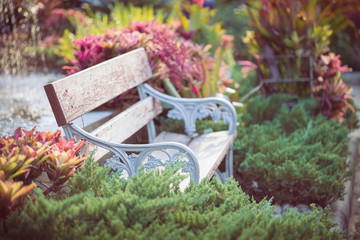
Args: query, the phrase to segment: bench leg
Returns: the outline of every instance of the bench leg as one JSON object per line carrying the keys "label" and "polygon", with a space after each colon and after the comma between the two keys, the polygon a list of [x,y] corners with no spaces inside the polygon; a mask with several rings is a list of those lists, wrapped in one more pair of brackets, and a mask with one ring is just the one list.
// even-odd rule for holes
{"label": "bench leg", "polygon": [[225,175],[226,173],[226,178],[234,176],[233,175],[233,150],[232,145],[231,147],[226,155],[225,164],[226,164],[226,168]]}
{"label": "bench leg", "polygon": [[225,183],[226,179],[225,175],[224,177],[225,173],[226,172],[222,173],[218,168],[214,173],[214,177],[216,177],[221,183]]}
{"label": "bench leg", "polygon": [[74,135],[68,125],[66,125],[62,126],[62,127],[65,134],[65,136],[68,142],[70,139],[70,138],[74,137]]}
{"label": "bench leg", "polygon": [[215,171],[214,176],[218,178],[222,183],[225,183],[226,179],[233,176],[233,151],[232,147],[231,147],[226,155],[225,162],[225,172],[222,172],[218,169]]}

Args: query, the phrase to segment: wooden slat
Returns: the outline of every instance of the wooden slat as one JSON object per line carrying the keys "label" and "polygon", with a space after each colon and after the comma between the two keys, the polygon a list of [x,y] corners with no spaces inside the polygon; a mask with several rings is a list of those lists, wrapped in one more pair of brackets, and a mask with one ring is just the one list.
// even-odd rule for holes
{"label": "wooden slat", "polygon": [[[198,161],[200,173],[199,172],[200,181],[206,177],[210,178],[214,173],[224,158],[226,154],[230,148],[236,137],[236,134],[230,135],[229,136],[228,131],[220,131],[202,135],[192,139],[188,135],[167,132],[163,132],[158,136],[154,140],[154,142],[167,142],[172,141],[182,143],[188,146],[194,153]],[[182,183],[182,189],[187,185]]]}
{"label": "wooden slat", "polygon": [[49,84],[44,87],[56,119],[59,126],[63,126],[71,121],[88,112],[117,96],[149,79],[152,75],[151,69],[144,49],[140,48],[109,60]]}
{"label": "wooden slat", "polygon": [[191,141],[191,137],[187,135],[184,134],[174,133],[163,131],[154,139],[152,143],[157,143],[170,142],[174,142],[181,143],[185,145],[189,145],[187,144]]}
{"label": "wooden slat", "polygon": [[82,148],[78,152],[80,156],[90,156],[91,153],[95,150],[95,151],[92,157],[93,157],[94,160],[97,161],[110,152],[106,149],[99,147],[96,145],[89,142],[86,142]]}
{"label": "wooden slat", "polygon": [[199,164],[200,174],[200,181],[206,177],[211,177],[214,173],[222,161],[226,154],[230,148],[233,142],[236,137],[236,134],[230,135],[229,136],[228,131],[220,131],[217,132],[206,134],[193,139],[189,144],[189,148],[193,150]]}
{"label": "wooden slat", "polygon": [[[159,114],[162,112],[161,103],[157,100],[151,97],[147,97],[132,106],[119,114],[102,125],[90,133],[93,135],[104,140],[113,142],[117,143],[121,143],[130,137],[139,130],[152,120]],[[93,150],[95,146],[88,141],[82,148],[81,154],[89,154]],[[96,161],[101,157],[107,153],[107,151],[99,148],[96,152],[94,157]]]}

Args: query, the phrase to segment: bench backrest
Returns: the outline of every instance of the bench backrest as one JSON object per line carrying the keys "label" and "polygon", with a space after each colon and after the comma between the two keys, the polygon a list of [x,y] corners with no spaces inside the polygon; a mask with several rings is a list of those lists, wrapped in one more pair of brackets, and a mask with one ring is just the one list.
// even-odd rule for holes
{"label": "bench backrest", "polygon": [[130,89],[135,87],[149,79],[152,75],[151,69],[144,49],[140,48],[130,52],[111,59],[49,84],[45,86],[45,90],[55,116],[58,126],[62,126],[90,111]]}
{"label": "bench backrest", "polygon": [[[68,124],[77,118],[129,90],[140,85],[153,76],[145,50],[140,48],[111,59],[49,84],[44,87],[58,125],[63,126]],[[150,97],[141,96],[144,97],[137,103],[113,118],[93,131],[92,134],[100,138],[115,142],[121,143],[154,119],[162,110],[160,102]]]}

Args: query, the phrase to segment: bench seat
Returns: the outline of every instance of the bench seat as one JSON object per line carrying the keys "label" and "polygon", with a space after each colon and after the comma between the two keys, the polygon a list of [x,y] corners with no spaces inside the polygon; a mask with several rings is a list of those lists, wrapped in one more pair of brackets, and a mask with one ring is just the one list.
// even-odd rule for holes
{"label": "bench seat", "polygon": [[233,142],[236,137],[236,134],[229,134],[228,131],[222,131],[210,133],[198,136],[193,138],[189,136],[184,134],[174,133],[164,131],[159,134],[153,141],[152,143],[170,142],[174,142],[181,143],[189,147],[194,153],[198,161],[200,171],[199,176],[200,181],[206,177],[211,178],[229,150]]}

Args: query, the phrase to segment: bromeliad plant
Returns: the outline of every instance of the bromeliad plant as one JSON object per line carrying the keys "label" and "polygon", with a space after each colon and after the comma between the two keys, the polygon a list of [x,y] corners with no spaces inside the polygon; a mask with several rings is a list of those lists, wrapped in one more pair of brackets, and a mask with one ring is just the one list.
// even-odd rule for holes
{"label": "bromeliad plant", "polygon": [[50,147],[48,151],[48,157],[44,164],[44,169],[48,176],[50,180],[54,183],[47,191],[48,192],[53,188],[64,183],[79,167],[83,166],[83,162],[87,157],[79,157],[75,155],[80,149],[85,142],[81,141],[75,145],[75,140],[72,138],[67,142],[64,138],[58,137],[58,141],[54,142]]}
{"label": "bromeliad plant", "polygon": [[3,170],[0,170],[0,220],[6,217],[17,208],[22,205],[25,201],[24,200],[24,196],[28,194],[28,193],[37,185],[33,183],[28,185],[24,185],[22,181],[15,181],[12,179],[7,179]]}
{"label": "bromeliad plant", "polygon": [[95,35],[88,35],[87,37],[74,41],[75,47],[73,48],[75,60],[65,59],[72,65],[63,67],[63,69],[67,70],[67,74],[70,75],[87,68],[118,55],[135,49],[144,46],[147,41],[149,40],[147,36],[138,32],[127,32],[121,31],[109,30],[106,34],[94,36]]}
{"label": "bromeliad plant", "polygon": [[0,218],[4,218],[25,201],[25,196],[36,186],[32,181],[36,180],[40,182],[37,178],[45,171],[52,184],[44,193],[45,195],[54,190],[68,179],[78,168],[82,166],[83,162],[86,157],[81,157],[75,156],[84,143],[81,141],[75,145],[75,140],[71,138],[68,142],[60,136],[61,132],[58,130],[55,134],[51,132],[35,132],[35,126],[31,131],[27,131],[20,128],[16,130],[12,137],[0,137],[0,209],[4,210],[0,212]]}

